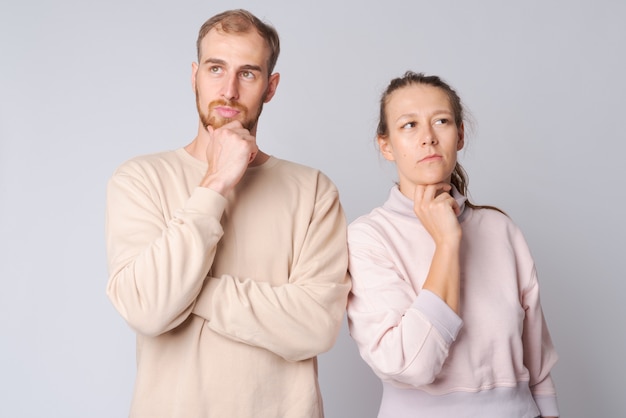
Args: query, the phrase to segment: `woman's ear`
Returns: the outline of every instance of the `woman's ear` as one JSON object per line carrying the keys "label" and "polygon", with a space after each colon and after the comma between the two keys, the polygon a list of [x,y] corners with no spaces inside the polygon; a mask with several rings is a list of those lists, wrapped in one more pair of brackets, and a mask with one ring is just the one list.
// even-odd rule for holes
{"label": "woman's ear", "polygon": [[381,154],[386,160],[391,161],[395,161],[395,158],[393,154],[393,149],[390,141],[388,137],[386,136],[379,136],[381,135],[377,136],[377,140]]}
{"label": "woman's ear", "polygon": [[458,136],[457,147],[457,151],[460,151],[464,146],[464,124],[463,121],[458,129]]}

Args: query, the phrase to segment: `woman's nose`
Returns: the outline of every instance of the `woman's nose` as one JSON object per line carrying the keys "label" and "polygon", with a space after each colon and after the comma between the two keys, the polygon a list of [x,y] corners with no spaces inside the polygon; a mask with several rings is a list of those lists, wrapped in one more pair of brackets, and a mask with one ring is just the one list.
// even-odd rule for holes
{"label": "woman's nose", "polygon": [[435,145],[437,142],[436,136],[432,129],[428,129],[424,134],[422,137],[421,144],[424,145]]}

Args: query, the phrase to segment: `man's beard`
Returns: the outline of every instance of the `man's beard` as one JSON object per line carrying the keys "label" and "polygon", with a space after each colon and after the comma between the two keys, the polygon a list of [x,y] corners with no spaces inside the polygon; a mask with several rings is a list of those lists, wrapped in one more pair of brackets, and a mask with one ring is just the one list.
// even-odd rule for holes
{"label": "man's beard", "polygon": [[[205,129],[209,126],[217,129],[229,123],[234,120],[240,120],[243,127],[249,131],[253,129],[256,125],[263,108],[263,103],[266,95],[264,92],[257,114],[253,117],[248,117],[248,113],[249,111],[247,107],[235,101],[229,101],[222,99],[215,100],[209,103],[206,114],[201,107],[199,101],[199,95],[196,88],[196,104],[200,120]],[[226,106],[237,110],[241,113],[237,115],[243,117],[243,119],[237,118],[227,118],[221,117],[215,114],[214,109],[220,106]]]}

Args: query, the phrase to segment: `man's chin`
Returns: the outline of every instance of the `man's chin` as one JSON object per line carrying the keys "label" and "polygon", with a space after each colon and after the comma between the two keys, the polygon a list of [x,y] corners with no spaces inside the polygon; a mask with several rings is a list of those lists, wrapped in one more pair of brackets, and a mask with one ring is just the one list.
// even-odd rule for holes
{"label": "man's chin", "polygon": [[214,129],[218,129],[231,122],[235,120],[236,119],[226,118],[212,118],[209,122],[208,126],[210,126]]}
{"label": "man's chin", "polygon": [[[210,126],[214,129],[218,129],[231,122],[235,121],[240,119],[232,118],[211,118],[207,126],[206,127]],[[253,129],[256,124],[256,120],[247,120],[245,121],[240,121],[243,127],[249,131]]]}

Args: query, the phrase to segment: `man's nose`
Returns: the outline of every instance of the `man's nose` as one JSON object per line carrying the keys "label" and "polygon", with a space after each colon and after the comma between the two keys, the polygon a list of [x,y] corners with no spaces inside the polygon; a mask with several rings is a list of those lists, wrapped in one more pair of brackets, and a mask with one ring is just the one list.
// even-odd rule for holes
{"label": "man's nose", "polygon": [[222,90],[222,95],[227,101],[238,100],[238,81],[236,75],[230,75],[224,80],[224,84]]}

